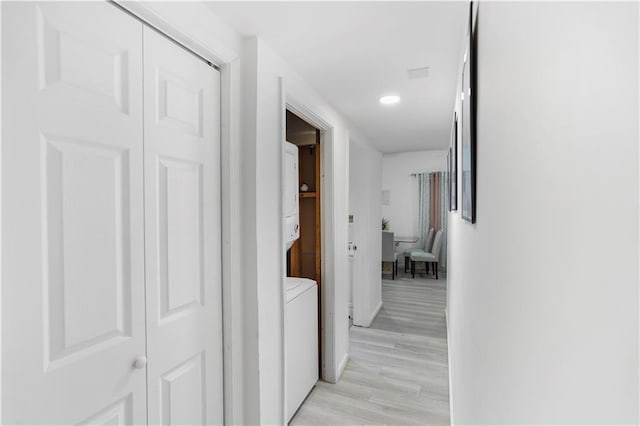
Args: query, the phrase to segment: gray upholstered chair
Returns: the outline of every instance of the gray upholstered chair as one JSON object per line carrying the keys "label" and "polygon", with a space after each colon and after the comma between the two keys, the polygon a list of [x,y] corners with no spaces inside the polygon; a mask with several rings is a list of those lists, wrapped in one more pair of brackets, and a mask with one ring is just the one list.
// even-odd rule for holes
{"label": "gray upholstered chair", "polygon": [[411,269],[412,277],[415,278],[415,262],[425,262],[425,268],[428,274],[428,265],[432,263],[435,274],[435,278],[438,279],[438,270],[439,256],[442,243],[443,233],[441,230],[436,233],[433,244],[433,247],[430,253],[428,252],[420,253],[416,252],[411,254]]}
{"label": "gray upholstered chair", "polygon": [[392,279],[395,279],[397,272],[397,254],[395,248],[394,233],[387,231],[382,231],[382,265],[384,266],[385,263],[392,263]]}
{"label": "gray upholstered chair", "polygon": [[425,253],[431,252],[434,235],[434,228],[430,228],[425,239],[425,243],[423,248],[413,248],[408,250],[404,252],[404,268],[406,274],[408,268],[411,255],[413,252],[418,253]]}

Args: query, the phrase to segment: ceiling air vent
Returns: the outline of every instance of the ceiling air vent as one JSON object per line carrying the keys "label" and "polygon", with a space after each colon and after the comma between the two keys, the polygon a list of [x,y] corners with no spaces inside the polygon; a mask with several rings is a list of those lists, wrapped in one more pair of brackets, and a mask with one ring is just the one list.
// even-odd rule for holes
{"label": "ceiling air vent", "polygon": [[430,71],[430,67],[426,66],[428,67],[422,67],[410,69],[407,72],[409,80],[410,79],[420,79],[429,77]]}

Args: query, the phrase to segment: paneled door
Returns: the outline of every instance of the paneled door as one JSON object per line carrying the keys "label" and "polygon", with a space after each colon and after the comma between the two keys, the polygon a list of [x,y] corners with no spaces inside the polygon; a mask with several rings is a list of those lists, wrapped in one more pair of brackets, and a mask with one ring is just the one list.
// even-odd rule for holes
{"label": "paneled door", "polygon": [[179,425],[223,424],[221,277],[220,192],[220,76],[218,71],[203,61],[149,28],[144,27],[144,77],[145,211],[148,349],[148,415],[150,424]]}
{"label": "paneled door", "polygon": [[53,3],[2,2],[2,424],[145,424],[146,419],[144,244],[143,227],[142,24],[106,2]]}

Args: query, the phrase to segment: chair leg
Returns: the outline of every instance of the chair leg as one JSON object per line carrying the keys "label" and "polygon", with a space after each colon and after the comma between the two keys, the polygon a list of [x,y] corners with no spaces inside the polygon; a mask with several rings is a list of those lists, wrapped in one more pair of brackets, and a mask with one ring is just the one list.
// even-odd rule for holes
{"label": "chair leg", "polygon": [[398,260],[396,259],[394,263],[395,267],[395,274],[397,277],[398,273]]}
{"label": "chair leg", "polygon": [[415,278],[415,261],[411,260],[411,270],[412,278]]}
{"label": "chair leg", "polygon": [[395,262],[392,262],[392,280],[395,280]]}
{"label": "chair leg", "polygon": [[408,272],[409,260],[410,258],[406,256],[404,258],[404,272],[406,273]]}
{"label": "chair leg", "polygon": [[437,281],[438,279],[438,263],[436,262],[434,262],[432,267],[435,269],[435,277]]}

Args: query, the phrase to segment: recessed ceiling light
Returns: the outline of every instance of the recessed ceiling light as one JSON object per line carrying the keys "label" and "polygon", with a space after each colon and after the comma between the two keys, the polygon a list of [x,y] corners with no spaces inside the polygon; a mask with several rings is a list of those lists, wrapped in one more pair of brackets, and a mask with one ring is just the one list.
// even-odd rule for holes
{"label": "recessed ceiling light", "polygon": [[380,103],[384,105],[391,105],[396,104],[400,102],[400,97],[395,95],[389,95],[385,96],[382,96],[379,100]]}

